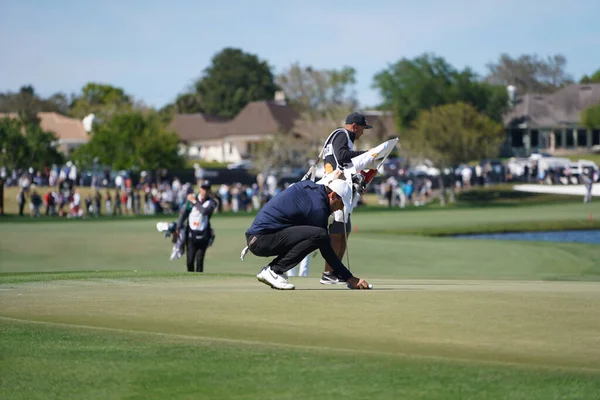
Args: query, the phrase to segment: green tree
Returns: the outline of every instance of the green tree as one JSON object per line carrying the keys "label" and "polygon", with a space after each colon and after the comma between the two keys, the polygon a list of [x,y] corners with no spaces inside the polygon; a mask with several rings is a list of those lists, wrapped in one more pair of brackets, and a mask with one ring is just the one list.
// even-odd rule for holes
{"label": "green tree", "polygon": [[404,58],[380,72],[374,78],[373,87],[378,89],[383,99],[382,109],[394,110],[399,131],[407,130],[422,110],[428,110],[436,106],[458,102],[464,102],[472,105],[480,112],[497,121],[501,121],[501,117],[507,107],[508,100],[505,88],[481,82],[473,71],[468,68],[462,71],[458,71],[443,58],[430,54],[424,54],[412,60]]}
{"label": "green tree", "polygon": [[66,116],[69,111],[69,106],[67,96],[61,93],[57,93],[48,98],[43,98],[39,96],[31,85],[25,85],[20,88],[19,92],[13,93],[12,92],[0,93],[0,112],[5,113],[18,113],[22,119],[29,122],[35,122],[38,118],[38,112],[57,112]]}
{"label": "green tree", "polygon": [[92,113],[101,121],[106,120],[119,113],[131,111],[133,107],[133,102],[131,97],[125,93],[123,89],[109,85],[90,82],[83,87],[81,94],[74,99],[71,109],[71,115],[80,119]]}
{"label": "green tree", "polygon": [[23,134],[23,126],[21,121],[15,118],[7,117],[0,119],[0,165],[3,165],[10,169],[16,169],[26,166],[29,159],[29,148],[27,140]]}
{"label": "green tree", "polygon": [[178,168],[183,166],[183,159],[178,154],[178,138],[174,133],[166,131],[160,115],[154,112],[144,113],[137,111],[132,111],[116,115],[104,123],[97,126],[91,140],[86,144],[75,150],[73,157],[80,165],[90,166],[94,159],[104,165],[110,165],[113,169],[122,170],[138,169],[145,170],[154,170],[158,168]]}
{"label": "green tree", "polygon": [[63,160],[63,156],[56,148],[57,138],[53,132],[44,131],[36,120],[30,121],[17,118],[7,118],[0,119],[0,164],[12,168],[32,167],[36,169],[41,169],[42,167],[54,164],[60,164]]}
{"label": "green tree", "polygon": [[[292,130],[295,135],[303,139],[296,144],[309,148],[314,153],[318,152],[323,141],[332,130],[340,126],[345,117],[355,109],[358,103],[354,86],[356,81],[354,68],[345,66],[338,70],[332,69],[316,69],[310,66],[302,66],[298,63],[294,63],[276,77],[276,83],[284,93],[287,102],[295,108],[299,115]],[[311,155],[316,158],[316,153]]]}
{"label": "green tree", "polygon": [[[478,112],[476,108],[466,103],[457,103],[433,107],[429,110],[422,110],[412,126],[403,136],[403,146],[414,154],[429,158],[439,169],[451,168],[469,160],[493,157],[497,155],[501,144],[505,138],[504,130],[501,124]],[[442,188],[441,203],[445,203],[445,188],[441,174],[440,177],[440,184]]]}
{"label": "green tree", "polygon": [[590,76],[586,75],[584,75],[580,81],[581,84],[587,84],[596,83],[600,83],[600,69],[599,69]]}
{"label": "green tree", "polygon": [[320,70],[307,66],[303,67],[296,62],[276,77],[276,83],[285,93],[286,100],[300,112],[307,112],[318,113],[325,112],[331,108],[343,106],[352,109],[358,104],[354,87],[356,81],[354,69],[346,66],[339,70]]}
{"label": "green tree", "polygon": [[584,110],[581,115],[581,121],[584,127],[588,129],[600,129],[600,103],[589,107]]}
{"label": "green tree", "polygon": [[524,54],[518,57],[514,58],[505,53],[500,55],[498,61],[487,64],[488,74],[485,79],[492,84],[505,86],[510,85],[516,86],[519,93],[550,93],[566,85],[573,83],[573,79],[566,71],[567,59],[562,55],[554,55],[543,58],[535,54],[533,55]]}
{"label": "green tree", "polygon": [[279,133],[269,140],[264,140],[252,149],[251,156],[254,166],[254,172],[268,173],[269,171],[273,171],[278,179],[286,169],[304,168],[308,169],[308,158],[310,155],[307,151],[307,141],[303,138],[292,135],[288,133]]}
{"label": "green tree", "polygon": [[58,139],[54,132],[46,131],[43,130],[38,122],[25,124],[25,135],[28,146],[28,153],[29,159],[26,165],[39,170],[45,166],[49,166],[55,164],[60,165],[64,160],[63,156],[56,147]]}
{"label": "green tree", "polygon": [[175,108],[178,114],[184,114],[203,113],[204,111],[200,97],[197,93],[189,92],[191,93],[186,93],[180,94],[177,98],[175,102]]}
{"label": "green tree", "polygon": [[231,118],[238,114],[240,110],[252,101],[265,100],[272,100],[277,87],[274,82],[274,77],[269,66],[265,61],[261,61],[256,55],[246,53],[239,49],[226,48],[213,57],[210,67],[205,69],[203,75],[195,82],[195,92],[199,97],[202,110],[209,115]]}

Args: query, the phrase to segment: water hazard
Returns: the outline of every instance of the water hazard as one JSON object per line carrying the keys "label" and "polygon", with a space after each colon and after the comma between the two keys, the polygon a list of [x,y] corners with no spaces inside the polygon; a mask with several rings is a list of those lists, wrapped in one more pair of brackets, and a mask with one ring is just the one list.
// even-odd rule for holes
{"label": "water hazard", "polygon": [[600,244],[600,230],[574,230],[572,231],[554,231],[532,232],[504,233],[485,234],[459,235],[453,237],[465,239],[485,239],[528,241],[570,242],[594,244]]}

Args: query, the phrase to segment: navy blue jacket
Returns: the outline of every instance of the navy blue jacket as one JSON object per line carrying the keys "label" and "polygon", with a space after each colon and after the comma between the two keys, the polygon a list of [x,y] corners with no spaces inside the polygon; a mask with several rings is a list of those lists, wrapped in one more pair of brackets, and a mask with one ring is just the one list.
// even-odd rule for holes
{"label": "navy blue jacket", "polygon": [[331,212],[329,208],[329,203],[324,185],[319,185],[309,180],[305,180],[297,183],[283,191],[274,197],[268,202],[264,206],[258,213],[253,223],[246,233],[252,235],[258,235],[272,233],[293,226],[305,225],[318,227],[327,229],[328,225],[328,219]]}
{"label": "navy blue jacket", "polygon": [[[308,179],[295,184],[277,195],[264,205],[257,215],[251,226],[246,232],[247,236],[270,234],[294,226],[313,226],[327,230],[329,217],[331,213],[328,197],[324,185],[319,185]],[[332,248],[330,240],[327,240],[320,248],[321,255],[340,277],[346,281],[354,275],[345,267]]]}

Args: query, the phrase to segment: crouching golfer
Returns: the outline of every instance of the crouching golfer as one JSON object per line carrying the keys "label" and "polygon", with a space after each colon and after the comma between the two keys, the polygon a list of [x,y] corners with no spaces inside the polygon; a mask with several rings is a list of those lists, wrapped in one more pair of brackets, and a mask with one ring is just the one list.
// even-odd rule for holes
{"label": "crouching golfer", "polygon": [[327,228],[329,216],[335,211],[343,209],[345,219],[350,206],[352,188],[345,180],[335,179],[325,185],[317,184],[309,180],[298,182],[276,196],[261,209],[250,227],[245,234],[248,247],[243,251],[242,258],[247,250],[260,257],[277,256],[257,274],[258,280],[276,289],[287,290],[296,288],[286,278],[284,274],[312,252],[319,249],[322,256],[338,275],[354,289],[369,289],[369,284],[365,280],[354,277],[341,261],[333,250]]}

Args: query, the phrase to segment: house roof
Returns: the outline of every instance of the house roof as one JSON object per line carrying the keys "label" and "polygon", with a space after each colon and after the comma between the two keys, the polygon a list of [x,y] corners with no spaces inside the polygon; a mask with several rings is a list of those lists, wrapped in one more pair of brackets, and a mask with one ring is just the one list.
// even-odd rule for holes
{"label": "house roof", "polygon": [[174,131],[182,141],[190,141],[208,139],[215,139],[223,136],[221,132],[223,125],[228,121],[217,117],[206,116],[206,115],[200,113],[194,114],[177,114],[170,123],[168,128]]}
{"label": "house roof", "polygon": [[37,114],[41,121],[40,124],[43,130],[54,132],[59,140],[75,140],[88,141],[90,138],[83,126],[83,122],[81,120],[72,118],[53,112],[41,112]]}
{"label": "house roof", "polygon": [[514,126],[522,123],[526,123],[531,127],[541,127],[545,128],[560,127],[580,124],[580,113],[591,105],[600,104],[600,84],[574,84],[565,87],[551,94],[525,94],[517,103],[513,109],[504,115],[504,122],[506,126]]}
{"label": "house roof", "polygon": [[[183,141],[197,141],[221,139],[226,138],[273,135],[280,133],[292,132],[311,139],[323,139],[343,121],[338,122],[330,121],[316,121],[308,126],[306,121],[302,121],[298,112],[290,105],[284,101],[256,101],[248,103],[231,121],[200,114],[180,114],[176,115],[169,126],[179,137]],[[396,131],[393,114],[389,112],[371,111],[365,111],[364,113],[369,123],[383,136],[393,136]]]}
{"label": "house roof", "polygon": [[182,141],[208,140],[234,136],[245,136],[273,134],[290,131],[298,115],[292,107],[285,103],[273,101],[256,101],[250,103],[243,108],[234,119],[230,120],[199,114],[179,114],[174,117],[169,128],[176,132]]}
{"label": "house roof", "polygon": [[273,134],[290,131],[299,115],[291,106],[286,103],[274,101],[255,101],[246,105],[234,119],[225,125],[223,130],[224,136],[239,136],[269,134]]}
{"label": "house roof", "polygon": [[[40,120],[40,125],[43,130],[53,132],[60,141],[78,141],[85,142],[89,140],[89,136],[83,127],[82,121],[59,114],[55,112],[39,112],[37,115]],[[18,113],[10,113],[8,114],[0,114],[0,118],[5,117],[18,118]]]}

